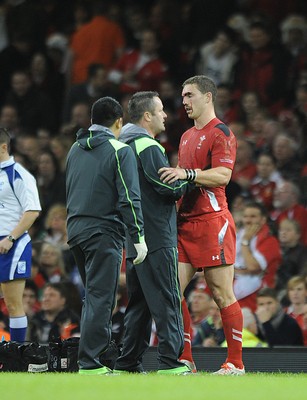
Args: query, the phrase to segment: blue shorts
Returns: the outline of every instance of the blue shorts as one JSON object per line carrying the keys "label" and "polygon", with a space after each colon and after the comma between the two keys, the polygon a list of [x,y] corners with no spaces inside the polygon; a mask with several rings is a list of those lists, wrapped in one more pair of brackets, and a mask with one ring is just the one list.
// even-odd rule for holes
{"label": "blue shorts", "polygon": [[[31,270],[32,248],[31,239],[28,233],[24,233],[21,237],[17,239],[8,253],[4,254],[0,254],[0,282],[5,282],[17,279],[26,279],[31,277]],[[1,241],[5,236],[0,236]]]}

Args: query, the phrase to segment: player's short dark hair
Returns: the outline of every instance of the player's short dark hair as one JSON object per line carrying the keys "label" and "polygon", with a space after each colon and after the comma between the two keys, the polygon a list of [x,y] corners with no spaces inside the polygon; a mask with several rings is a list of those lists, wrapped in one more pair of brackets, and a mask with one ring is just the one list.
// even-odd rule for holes
{"label": "player's short dark hair", "polygon": [[0,144],[7,144],[8,150],[8,151],[10,150],[10,146],[11,138],[10,134],[6,128],[2,127],[0,127]]}
{"label": "player's short dark hair", "polygon": [[212,95],[212,102],[214,102],[216,98],[217,92],[217,87],[213,80],[208,77],[204,75],[197,75],[188,79],[183,82],[182,87],[184,87],[189,84],[195,84],[200,92],[204,94],[210,92]]}
{"label": "player's short dark hair", "polygon": [[142,91],[134,94],[131,98],[128,103],[128,112],[130,119],[131,123],[135,123],[140,121],[143,116],[145,112],[149,112],[153,114],[155,110],[155,104],[153,99],[156,97],[160,97],[158,93],[154,91]]}
{"label": "player's short dark hair", "polygon": [[102,125],[106,127],[111,127],[116,120],[123,117],[123,111],[122,107],[118,101],[111,97],[107,96],[99,99],[93,104],[91,111],[91,115],[92,123],[95,124]]}

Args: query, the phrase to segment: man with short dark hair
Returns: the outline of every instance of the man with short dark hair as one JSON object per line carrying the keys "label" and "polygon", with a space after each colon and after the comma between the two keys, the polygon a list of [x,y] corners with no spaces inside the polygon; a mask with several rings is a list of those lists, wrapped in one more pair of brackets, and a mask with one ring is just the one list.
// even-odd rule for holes
{"label": "man with short dark hair", "polygon": [[157,92],[148,91],[134,93],[128,104],[128,111],[131,123],[124,126],[119,139],[130,145],[136,157],[138,167],[146,238],[148,246],[148,254],[142,265],[133,265],[134,249],[129,238],[127,249],[127,265],[126,269],[128,296],[128,304],[125,316],[125,333],[122,353],[115,365],[116,372],[143,372],[142,358],[149,345],[153,317],[157,328],[158,343],[158,374],[183,374],[190,373],[189,368],[183,363],[178,360],[183,350],[183,328],[180,305],[180,292],[178,276],[176,213],[175,203],[190,186],[193,190],[194,186],[186,181],[178,181],[172,184],[164,184],[160,181],[158,171],[161,167],[169,165],[165,150],[155,138],[165,129],[164,123],[167,116],[164,111],[162,102]]}
{"label": "man with short dark hair", "polygon": [[300,327],[294,318],[286,314],[283,310],[277,297],[277,294],[275,290],[271,288],[262,288],[257,295],[257,308],[256,312],[258,332],[257,336],[268,343],[270,347],[275,346],[303,346],[303,336]]}
{"label": "man with short dark hair", "polygon": [[[183,84],[182,95],[183,103],[188,117],[194,121],[194,126],[182,134],[179,148],[177,168],[160,168],[162,182],[169,184],[179,179],[197,183],[197,187],[191,192],[184,195],[178,203],[178,233],[179,275],[182,294],[198,269],[203,269],[206,282],[212,293],[214,299],[221,311],[223,326],[228,346],[228,355],[226,361],[216,373],[220,375],[241,375],[245,373],[242,357],[242,329],[243,323],[241,309],[233,292],[233,282],[235,254],[235,225],[227,203],[225,188],[230,180],[235,162],[236,150],[236,139],[232,131],[220,120],[216,116],[214,106],[217,90],[215,83],[206,76],[201,75],[188,78]],[[189,362],[193,369],[194,365],[191,350],[190,317],[186,303],[183,298],[182,304],[185,336],[185,350],[181,357]]]}
{"label": "man with short dark hair", "polygon": [[278,240],[272,233],[268,224],[267,217],[267,210],[263,204],[252,201],[245,204],[243,210],[243,227],[237,231],[235,268],[234,291],[235,295],[241,307],[248,307],[254,312],[257,306],[256,301],[257,291],[262,287],[275,287],[278,268],[281,262],[281,252]]}
{"label": "man with short dark hair", "polygon": [[41,209],[38,192],[35,179],[23,166],[15,162],[14,157],[9,155],[10,147],[10,133],[5,129],[0,127],[0,285],[9,315],[9,321],[11,340],[22,343],[25,339],[28,322],[26,317],[22,299],[25,285],[25,280],[31,276],[31,263],[32,251],[31,240],[28,231],[38,216]]}
{"label": "man with short dark hair", "polygon": [[85,297],[81,319],[81,335],[79,349],[79,373],[90,375],[111,373],[110,369],[103,365],[99,358],[108,348],[111,338],[111,319],[116,300],[117,289],[126,226],[131,237],[137,254],[134,263],[141,263],[147,255],[147,248],[144,238],[143,219],[137,168],[135,157],[130,147],[117,141],[122,125],[123,110],[120,104],[112,97],[103,97],[93,104],[91,112],[91,125],[88,129],[80,129],[77,133],[77,140],[71,148],[67,158],[66,182],[67,190],[67,218],[68,242],[74,256],[85,287]]}

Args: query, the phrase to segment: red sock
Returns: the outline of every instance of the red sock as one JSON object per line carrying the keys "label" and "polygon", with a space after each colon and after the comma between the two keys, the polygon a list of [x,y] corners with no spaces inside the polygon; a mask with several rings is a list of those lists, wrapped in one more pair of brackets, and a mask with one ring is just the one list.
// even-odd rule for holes
{"label": "red sock", "polygon": [[184,349],[182,355],[180,356],[180,360],[186,360],[192,362],[194,362],[192,355],[192,349],[191,345],[192,335],[191,323],[191,319],[188,307],[185,299],[183,299],[181,304],[182,304],[183,323],[184,327]]}
{"label": "red sock", "polygon": [[228,354],[226,362],[232,363],[235,367],[239,368],[243,368],[242,355],[242,339],[243,319],[241,309],[238,302],[236,302],[222,309],[221,310],[221,314],[223,326],[228,348]]}

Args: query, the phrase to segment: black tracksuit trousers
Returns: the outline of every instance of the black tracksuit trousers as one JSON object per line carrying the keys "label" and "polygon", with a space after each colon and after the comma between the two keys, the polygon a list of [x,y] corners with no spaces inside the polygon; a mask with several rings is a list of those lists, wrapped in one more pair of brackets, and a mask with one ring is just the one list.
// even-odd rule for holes
{"label": "black tracksuit trousers", "polygon": [[132,259],[127,259],[126,271],[128,295],[128,304],[125,315],[125,332],[122,353],[116,362],[115,369],[139,372],[143,370],[142,359],[144,352],[148,349],[153,318],[156,324],[158,340],[158,369],[169,369],[183,366],[178,360],[183,350],[184,340],[179,281],[178,276],[178,256],[176,248],[163,248],[148,254],[143,263],[138,265],[133,265]]}

